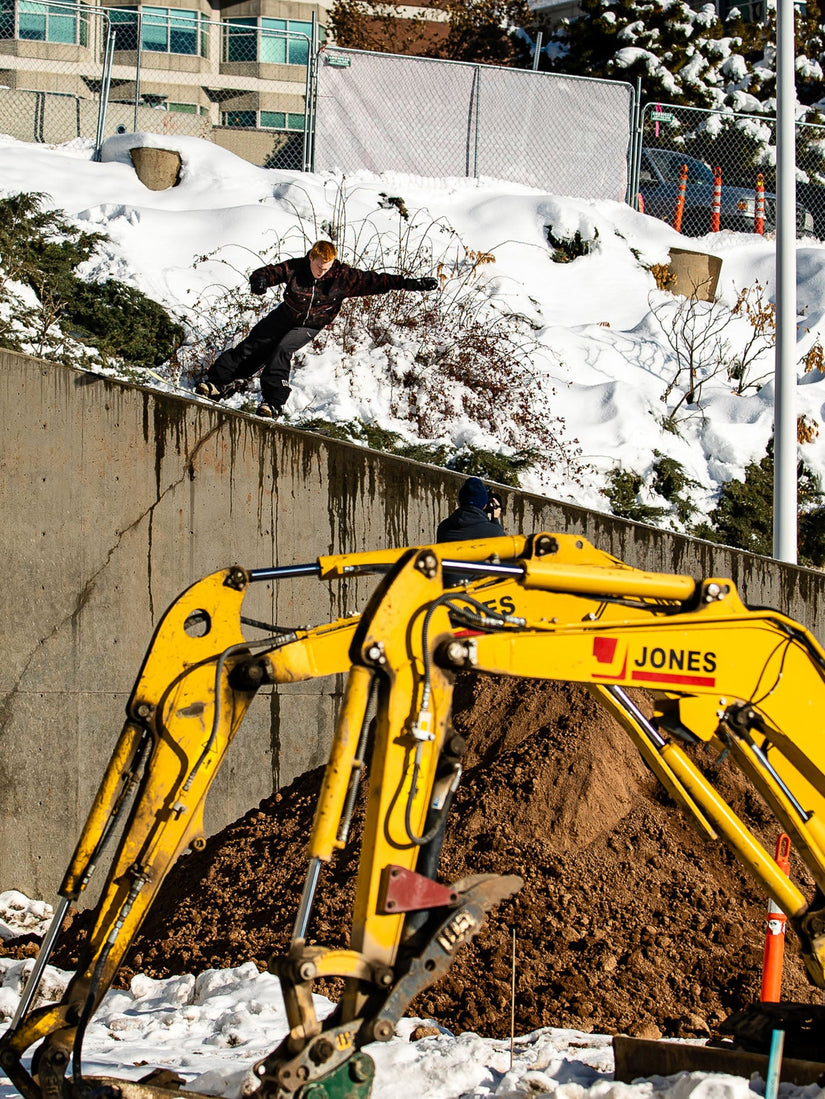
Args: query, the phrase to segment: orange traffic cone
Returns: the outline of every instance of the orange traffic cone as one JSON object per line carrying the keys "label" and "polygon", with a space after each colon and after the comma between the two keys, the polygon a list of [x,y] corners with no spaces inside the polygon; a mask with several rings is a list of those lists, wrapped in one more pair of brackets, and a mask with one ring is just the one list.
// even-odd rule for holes
{"label": "orange traffic cone", "polygon": [[714,179],[711,210],[710,231],[715,233],[720,231],[721,211],[722,181],[722,170],[720,166],[717,166],[714,171]]}
{"label": "orange traffic cone", "polygon": [[765,210],[764,187],[764,178],[762,173],[758,173],[756,182],[755,197],[754,232],[758,234],[764,235],[764,214]]}
{"label": "orange traffic cone", "polygon": [[673,227],[677,232],[681,232],[681,228],[685,203],[688,173],[688,165],[682,164],[680,171],[680,176],[677,191],[676,203],[674,213]]}

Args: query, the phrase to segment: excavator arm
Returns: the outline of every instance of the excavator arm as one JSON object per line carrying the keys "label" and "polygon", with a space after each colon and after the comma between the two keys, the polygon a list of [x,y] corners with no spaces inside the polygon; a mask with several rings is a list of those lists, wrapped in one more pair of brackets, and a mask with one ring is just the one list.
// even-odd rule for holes
{"label": "excavator arm", "polygon": [[[253,698],[261,685],[293,682],[348,671],[350,644],[359,620],[357,616],[302,630],[271,626],[243,617],[242,604],[251,584],[311,576],[330,583],[364,573],[386,574],[403,549],[323,557],[304,565],[247,570],[237,567],[220,570],[189,587],[168,609],[157,628],[127,706],[127,717],[60,888],[55,914],[9,1030],[0,1038],[0,1063],[23,1096],[34,1097],[63,1093],[68,1067],[74,1089],[82,1090],[81,1054],[84,1029],[113,980],[169,870],[183,850],[202,847],[204,800]],[[69,906],[79,900],[105,856],[111,861],[77,970],[61,1002],[32,1010],[39,984]],[[524,538],[500,538],[491,543],[474,543],[466,556],[479,562],[490,553],[515,558],[524,552]],[[31,1073],[23,1066],[23,1054],[40,1041]],[[251,625],[265,633],[263,639],[248,641],[243,628]]]}
{"label": "excavator arm", "polygon": [[[173,604],[158,629],[129,703],[127,721],[60,891],[66,905],[80,896],[118,819],[126,819],[81,964],[60,1003],[31,1010],[33,990],[0,1043],[0,1063],[27,1099],[86,1093],[81,1062],[83,1029],[112,980],[162,881],[180,851],[201,841],[203,798],[258,687],[350,670],[309,842],[309,867],[287,955],[270,963],[281,979],[290,1031],[280,1046],[254,1068],[262,1097],[308,1098],[322,1084],[329,1096],[368,1096],[373,1066],[362,1047],[390,1037],[412,998],[444,973],[456,951],[478,930],[486,910],[521,886],[518,878],[479,878],[443,885],[435,875],[449,802],[460,775],[463,744],[451,727],[452,680],[459,669],[582,682],[618,718],[659,779],[708,834],[720,836],[793,921],[802,941],[810,977],[825,986],[825,940],[823,936],[825,755],[816,714],[821,714],[825,655],[808,631],[779,614],[745,609],[730,582],[641,572],[571,535],[539,535],[321,558],[310,565],[258,570],[226,569],[194,585]],[[362,615],[304,631],[273,631],[258,642],[245,641],[240,606],[248,584],[310,574],[329,582],[365,571],[384,576]],[[714,791],[682,746],[685,741],[729,750],[793,836],[817,883],[817,896],[809,902]],[[346,842],[357,780],[368,760],[367,810],[348,950],[306,945],[320,865]],[[345,991],[334,1014],[319,1022],[312,1003],[313,982],[329,975],[345,979]],[[645,719],[626,694],[629,685],[657,692],[654,720]],[[154,1085],[96,1081],[126,1096],[169,1095]],[[42,1038],[29,1073],[22,1056]]]}
{"label": "excavator arm", "polygon": [[[477,928],[468,906],[477,883],[452,883],[449,896],[420,901],[424,891],[411,850],[425,809],[417,794],[423,786],[433,812],[443,803],[435,784],[434,757],[452,742],[449,716],[454,672],[464,670],[584,683],[624,727],[656,775],[706,834],[723,839],[743,866],[788,915],[798,933],[810,980],[825,988],[825,746],[821,729],[825,687],[825,653],[809,632],[779,612],[746,609],[729,580],[643,573],[602,556],[583,540],[542,534],[529,540],[525,557],[502,568],[517,615],[488,613],[471,588],[448,589],[439,546],[409,551],[386,579],[363,614],[352,642],[350,684],[378,678],[378,722],[350,951],[305,946],[298,926],[288,956],[273,964],[284,989],[291,1029],[289,1037],[256,1068],[263,1094],[306,1099],[321,1082],[330,1094],[367,1095],[368,1091],[340,1090],[369,1075],[364,1044],[389,1037],[410,999],[443,971],[438,949],[467,939]],[[817,884],[813,898],[805,897],[692,761],[686,746],[704,743],[729,753],[770,804],[783,828],[792,835]],[[319,974],[345,977],[348,985],[335,1013],[319,1024],[312,1006],[311,985]],[[331,839],[322,826],[326,806],[322,797],[310,846],[312,859],[328,857]],[[654,718],[648,720],[626,691],[637,686],[655,693]],[[486,883],[482,910],[517,887],[518,882]]]}

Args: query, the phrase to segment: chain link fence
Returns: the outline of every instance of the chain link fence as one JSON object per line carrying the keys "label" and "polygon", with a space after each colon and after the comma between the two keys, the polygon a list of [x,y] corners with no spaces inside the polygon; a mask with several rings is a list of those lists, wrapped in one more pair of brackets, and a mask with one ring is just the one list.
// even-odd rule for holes
{"label": "chain link fence", "polygon": [[[776,121],[774,117],[708,110],[667,104],[646,104],[641,113],[640,150],[629,200],[649,214],[674,225],[680,180],[685,165],[687,172],[681,216],[681,232],[692,237],[711,232],[715,179],[722,179],[718,200],[719,228],[748,232],[758,231],[757,184],[761,181],[764,191],[763,233],[770,235],[776,228]],[[798,122],[796,129],[797,188],[797,236],[825,238],[825,126]]]}
{"label": "chain link fence", "polygon": [[102,61],[110,31],[108,13],[103,9],[56,2],[45,3],[40,0],[0,0],[0,131],[20,140],[53,143],[96,134],[99,120]]}
{"label": "chain link fence", "polygon": [[[187,134],[210,139],[255,164],[292,170],[395,171],[423,176],[507,179],[552,193],[582,198],[624,200],[673,225],[683,169],[687,166],[680,228],[686,236],[709,233],[716,204],[720,228],[772,234],[776,224],[776,121],[772,117],[657,103],[639,104],[630,84],[399,55],[320,47],[316,22],[249,16],[216,21],[201,12],[170,8],[110,9],[54,0],[0,0],[0,131],[20,140],[56,144],[82,137],[100,142],[118,131]],[[801,122],[797,126],[797,234],[825,239],[825,126]],[[760,179],[764,189],[764,219],[757,189]]]}
{"label": "chain link fence", "polygon": [[261,166],[303,170],[308,166],[308,96],[318,38],[316,21],[244,16],[219,22],[198,11],[167,8],[109,9],[44,0],[0,0],[0,131],[21,140],[54,143],[87,137],[99,142],[116,133],[141,131],[206,137]]}
{"label": "chain link fence", "polygon": [[303,170],[306,166],[307,99],[316,32],[314,22],[260,17],[244,17],[221,22],[209,19],[200,12],[156,9],[110,12],[116,41],[112,71],[112,87],[106,133],[117,132],[119,127],[154,132],[186,133],[211,139],[264,167]]}
{"label": "chain link fence", "polygon": [[317,71],[314,166],[316,170],[398,171],[425,176],[462,176],[506,179],[553,192],[585,198],[625,199],[634,102],[633,88],[628,84],[515,69],[337,48],[321,49]]}

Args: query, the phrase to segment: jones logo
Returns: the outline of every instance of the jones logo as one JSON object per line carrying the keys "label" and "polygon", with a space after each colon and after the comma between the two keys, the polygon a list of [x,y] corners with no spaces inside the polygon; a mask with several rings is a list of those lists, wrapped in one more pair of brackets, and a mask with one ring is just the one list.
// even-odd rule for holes
{"label": "jones logo", "polygon": [[644,646],[640,657],[632,662],[636,668],[651,668],[659,670],[713,673],[717,667],[717,660],[715,652],[695,650],[667,649],[659,647],[651,648]]}

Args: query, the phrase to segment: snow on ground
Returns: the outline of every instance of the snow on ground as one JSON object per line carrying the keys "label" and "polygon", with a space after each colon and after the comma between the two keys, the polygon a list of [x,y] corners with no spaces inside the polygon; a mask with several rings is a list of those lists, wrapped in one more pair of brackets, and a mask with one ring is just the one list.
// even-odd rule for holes
{"label": "snow on ground", "polygon": [[[128,990],[110,990],[89,1027],[84,1044],[83,1073],[138,1080],[156,1067],[176,1070],[195,1091],[241,1099],[252,1065],[275,1047],[288,1030],[278,979],[248,963],[239,967],[156,980],[138,974]],[[614,1081],[611,1037],[550,1027],[502,1041],[467,1032],[457,1036],[427,1020],[404,1018],[390,1043],[370,1045],[367,1050],[377,1064],[372,1099],[475,1099],[484,1096],[510,1097],[543,1095],[556,1099],[748,1099],[765,1094],[763,1080],[695,1072],[622,1083]],[[13,890],[0,893],[0,928],[7,939],[21,934],[46,931],[51,907]],[[0,957],[0,1034],[6,1028],[17,1006],[23,978],[34,962]],[[45,971],[37,1003],[59,999],[71,974],[49,966]],[[822,1099],[825,1089],[781,1084],[780,1099]],[[18,1093],[0,1070],[0,1099],[10,1099]],[[322,1019],[334,1005],[323,997],[315,996],[316,1011]],[[424,1025],[431,1033],[415,1040],[414,1031]]]}
{"label": "snow on ground", "polygon": [[[773,241],[727,231],[692,241],[620,203],[583,201],[494,180],[433,179],[387,174],[315,175],[258,168],[197,138],[125,134],[105,141],[100,164],[82,140],[53,148],[0,139],[0,195],[38,190],[84,230],[103,232],[109,239],[81,274],[91,279],[119,278],[164,303],[188,327],[183,372],[161,367],[158,373],[188,389],[234,331],[229,321],[241,305],[251,319],[261,303],[246,293],[248,273],[263,262],[303,253],[314,240],[335,233],[345,262],[420,275],[442,270],[438,318],[444,330],[429,336],[390,321],[380,332],[336,323],[317,344],[295,356],[288,419],[362,420],[414,440],[514,451],[536,446],[542,454],[523,480],[524,488],[606,511],[605,480],[618,466],[643,476],[647,505],[667,506],[650,485],[657,452],[679,460],[695,483],[690,497],[704,515],[723,482],[742,475],[748,462],[763,457],[772,429],[774,350],[760,345],[743,311],[731,313],[743,291],[753,308],[771,303],[775,289]],[[501,324],[518,338],[524,350],[485,412],[460,380],[439,364],[446,345],[458,343],[470,317]],[[824,415],[825,379],[818,370],[806,371],[802,358],[825,337],[825,246],[808,241],[798,245],[798,413],[818,428]],[[723,260],[717,304],[700,303],[685,315],[684,300],[657,288],[650,268],[667,262],[671,246],[701,249]],[[182,158],[181,182],[166,191],[150,191],[137,179],[128,149],[150,143],[178,150]],[[689,329],[718,328],[720,344],[697,355],[694,404],[683,399],[689,384],[675,347]],[[825,473],[825,434],[800,445],[800,455],[821,478]],[[554,262],[548,227],[556,241],[580,241],[586,253],[569,262]],[[755,354],[742,387],[728,373],[749,345]],[[146,372],[144,383],[164,389],[163,381]],[[265,308],[275,306],[279,293],[270,290]],[[248,399],[238,394],[228,402],[238,408]],[[495,371],[480,387],[496,382],[503,374]],[[453,323],[460,305],[465,309],[462,324]]]}

